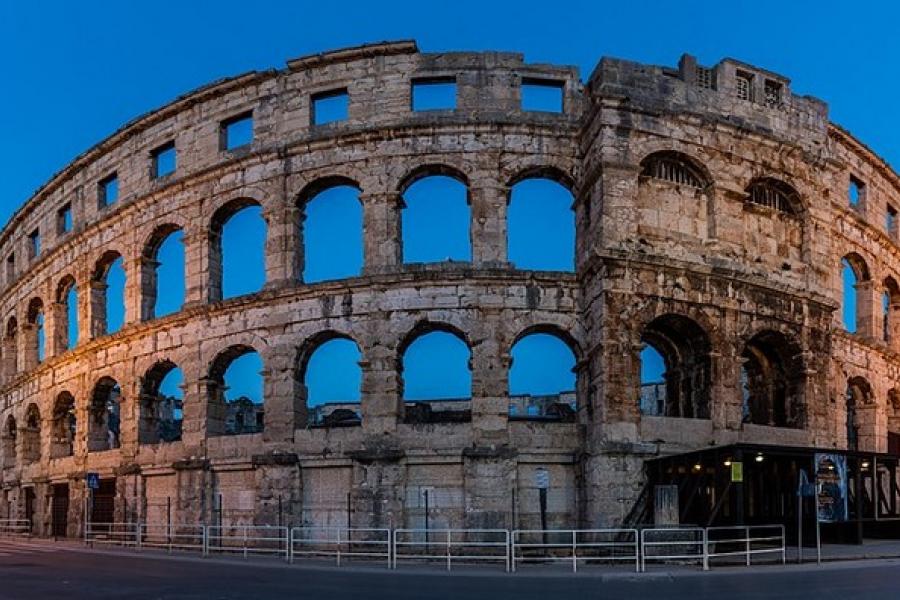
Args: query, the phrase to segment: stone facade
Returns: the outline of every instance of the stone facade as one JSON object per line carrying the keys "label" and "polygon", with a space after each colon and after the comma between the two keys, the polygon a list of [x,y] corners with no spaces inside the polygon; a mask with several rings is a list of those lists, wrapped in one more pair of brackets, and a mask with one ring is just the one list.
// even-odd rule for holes
{"label": "stone facade", "polygon": [[[643,461],[647,457],[738,441],[832,447],[848,445],[848,381],[854,382],[856,442],[863,450],[886,451],[889,431],[900,431],[900,324],[900,294],[891,294],[886,337],[880,324],[881,293],[900,272],[897,232],[886,227],[888,206],[900,207],[900,179],[873,152],[828,120],[823,102],[791,93],[788,79],[729,59],[706,69],[686,55],[676,69],[603,58],[585,84],[575,68],[528,64],[512,53],[420,53],[411,41],[341,50],[290,61],[284,70],[249,73],[209,85],[134,121],[69,164],[20,209],[0,235],[2,343],[2,518],[32,518],[36,534],[49,535],[65,513],[63,534],[78,535],[86,513],[85,473],[96,472],[116,493],[103,497],[116,521],[422,527],[424,492],[428,490],[430,526],[530,528],[540,525],[535,471],[549,472],[548,526],[613,526],[626,520],[644,484]],[[436,325],[458,331],[472,350],[472,394],[467,422],[419,423],[405,421],[397,356],[411,333]],[[531,176],[549,177],[569,187],[575,200],[576,272],[527,272],[508,262],[506,209],[512,184]],[[406,184],[425,173],[450,173],[467,184],[471,213],[472,262],[407,265],[401,259],[400,196]],[[333,180],[353,182],[362,192],[365,267],[361,276],[335,282],[303,284],[303,201]],[[508,418],[510,346],[528,331],[555,331],[577,354],[576,417],[544,421]],[[299,369],[315,342],[335,336],[351,337],[363,352],[360,426],[309,427]],[[213,435],[214,364],[235,346],[255,349],[264,361],[264,432],[235,436]],[[267,224],[266,287],[260,293],[223,301],[217,239],[222,219],[248,204],[260,205]],[[184,422],[180,442],[141,443],[139,419],[143,380],[161,360],[184,370]],[[182,311],[160,319],[151,318],[152,248],[164,233],[178,229],[185,235],[187,299]],[[91,399],[104,376],[121,386],[119,448],[88,452]],[[126,325],[114,335],[103,335],[98,271],[120,254],[127,273]],[[641,414],[640,352],[647,345],[670,348],[665,414]],[[451,77],[458,87],[455,110],[412,112],[412,82]],[[842,257],[850,257],[859,274],[859,328],[847,334],[840,321]],[[313,125],[311,97],[335,90],[348,91],[349,117],[340,123]],[[521,84],[536,82],[560,88],[564,105],[559,113],[521,110]],[[221,123],[252,110],[255,137],[249,148],[222,150]],[[61,292],[74,282],[79,292],[80,344],[66,350]],[[151,177],[151,152],[174,140],[178,170],[162,178]],[[40,362],[34,351],[36,298],[44,308],[48,356]],[[120,200],[108,208],[98,201],[98,184],[113,172],[118,178]],[[756,384],[754,415],[749,420],[742,371]],[[74,398],[75,432],[71,431],[58,399]],[[865,187],[857,206],[847,201],[850,180]],[[70,206],[74,230],[62,233],[60,210]],[[42,251],[31,258],[29,234],[41,234]]]}

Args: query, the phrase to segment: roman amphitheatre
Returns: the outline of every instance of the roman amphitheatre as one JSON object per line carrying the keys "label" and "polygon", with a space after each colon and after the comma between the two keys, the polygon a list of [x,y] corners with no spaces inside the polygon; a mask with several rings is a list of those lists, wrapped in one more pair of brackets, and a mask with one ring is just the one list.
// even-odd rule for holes
{"label": "roman amphitheatre", "polygon": [[[213,523],[370,527],[537,528],[613,527],[653,522],[657,488],[678,485],[682,522],[789,522],[797,468],[813,452],[828,450],[849,457],[857,520],[897,509],[896,453],[900,452],[900,257],[897,223],[900,178],[876,153],[829,119],[825,102],[793,93],[788,78],[729,58],[705,67],[686,54],[676,66],[653,66],[604,57],[584,79],[575,67],[528,63],[516,52],[424,53],[407,40],[345,49],[289,60],[283,69],[248,73],[212,83],[132,121],[67,165],[23,204],[0,234],[2,518],[28,520],[33,535],[79,537],[86,522]],[[449,178],[464,189],[469,250],[464,259],[415,261],[404,250],[411,189],[432,177]],[[304,279],[312,230],[309,208],[335,186],[355,190],[363,253],[357,270],[337,280]],[[529,243],[571,256],[566,268],[548,270],[519,259],[508,250],[519,185],[543,179],[569,194],[563,212],[568,231],[548,229]],[[405,391],[404,357],[420,338],[449,334],[464,348],[472,385],[467,397],[412,400]],[[516,346],[532,336],[553,336],[571,357],[572,388],[549,395],[511,394],[508,381]],[[252,210],[265,225],[263,284],[256,291],[231,297],[223,251],[231,220]],[[361,381],[359,397],[328,405],[309,404],[307,382],[318,351],[336,341],[355,344],[360,359],[344,366]],[[184,303],[158,317],[160,250],[175,235],[184,249]],[[260,358],[261,399],[233,398],[224,380],[232,364],[250,354]],[[114,268],[124,272],[124,323],[113,328],[108,313]],[[414,99],[436,86],[451,91],[448,104],[422,109]],[[642,359],[652,349],[665,367],[658,381],[642,378]],[[744,479],[730,482],[720,464],[744,462]],[[163,392],[163,381],[176,369],[181,373],[178,396]],[[88,473],[100,479],[89,506]],[[242,126],[252,133],[239,144],[231,137]],[[327,105],[343,107],[336,118],[323,118]],[[534,107],[533,95],[552,100]]]}

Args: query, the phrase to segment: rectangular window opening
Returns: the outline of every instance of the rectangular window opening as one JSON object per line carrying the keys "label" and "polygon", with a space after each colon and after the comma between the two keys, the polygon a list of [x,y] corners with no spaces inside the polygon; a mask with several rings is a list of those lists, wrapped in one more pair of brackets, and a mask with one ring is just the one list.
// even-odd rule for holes
{"label": "rectangular window opening", "polygon": [[29,251],[31,259],[37,258],[40,254],[41,250],[41,239],[39,229],[35,229],[29,236]]}
{"label": "rectangular window opening", "polygon": [[777,107],[781,105],[782,99],[782,85],[776,81],[766,80],[764,84],[765,100],[767,106],[772,107]]}
{"label": "rectangular window opening", "polygon": [[415,79],[412,83],[411,95],[413,111],[456,110],[457,87],[455,78],[444,78]]}
{"label": "rectangular window opening", "polygon": [[162,178],[175,172],[177,166],[176,159],[176,150],[174,142],[169,142],[152,151],[151,155],[152,159],[152,174],[154,178]]}
{"label": "rectangular window opening", "polygon": [[117,174],[113,173],[99,182],[98,187],[98,204],[101,209],[109,206],[115,203],[118,199],[118,181]]}
{"label": "rectangular window opening", "polygon": [[221,149],[228,151],[248,146],[253,142],[254,132],[254,126],[252,112],[247,112],[225,120],[221,123],[220,134]]}
{"label": "rectangular window opening", "polygon": [[865,184],[860,180],[851,175],[848,188],[848,201],[850,205],[855,208],[859,208],[865,196]]}
{"label": "rectangular window opening", "polygon": [[526,111],[562,113],[564,109],[564,83],[559,81],[523,79],[521,87],[521,110]]}
{"label": "rectangular window opening", "polygon": [[73,228],[73,220],[71,204],[67,203],[58,210],[57,217],[57,230],[60,235],[71,232]]}
{"label": "rectangular window opening", "polygon": [[707,89],[714,89],[715,85],[713,73],[713,69],[698,66],[696,69],[696,80],[699,87]]}
{"label": "rectangular window opening", "polygon": [[349,115],[349,95],[347,89],[337,89],[313,95],[311,98],[312,112],[311,116],[313,125],[322,125],[335,122],[346,121]]}
{"label": "rectangular window opening", "polygon": [[16,265],[15,254],[11,253],[8,257],[6,263],[6,270],[7,282],[10,283],[15,279],[16,271]]}
{"label": "rectangular window opening", "polygon": [[886,230],[890,237],[897,239],[898,235],[898,213],[896,208],[891,205],[887,205],[886,216]]}
{"label": "rectangular window opening", "polygon": [[739,99],[748,101],[752,101],[752,85],[753,75],[749,73],[741,71],[738,71],[736,75],[736,94]]}

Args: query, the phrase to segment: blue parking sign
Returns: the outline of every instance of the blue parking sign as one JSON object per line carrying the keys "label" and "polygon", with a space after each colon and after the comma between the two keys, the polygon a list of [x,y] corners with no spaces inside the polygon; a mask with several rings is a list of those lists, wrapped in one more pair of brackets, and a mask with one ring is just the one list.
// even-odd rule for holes
{"label": "blue parking sign", "polygon": [[99,489],[100,485],[100,479],[98,473],[86,473],[87,488],[94,490]]}

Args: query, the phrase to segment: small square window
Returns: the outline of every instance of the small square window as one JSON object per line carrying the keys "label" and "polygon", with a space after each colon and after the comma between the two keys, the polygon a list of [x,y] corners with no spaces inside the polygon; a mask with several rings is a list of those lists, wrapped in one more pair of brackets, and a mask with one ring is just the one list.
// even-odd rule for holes
{"label": "small square window", "polygon": [[104,208],[113,204],[118,200],[118,181],[117,174],[113,173],[99,182],[98,187],[98,204],[100,208]]}
{"label": "small square window", "polygon": [[851,175],[848,190],[848,202],[852,207],[859,208],[860,205],[865,196],[865,184]]}
{"label": "small square window", "polygon": [[252,143],[254,134],[252,113],[248,112],[228,119],[221,123],[220,134],[220,142],[222,150],[229,151],[246,146],[248,146]]}
{"label": "small square window", "polygon": [[776,81],[766,80],[764,86],[766,105],[770,107],[776,107],[781,105],[782,97],[782,85]]}
{"label": "small square window", "polygon": [[29,247],[30,257],[33,259],[39,256],[41,251],[41,239],[40,235],[39,230],[35,229],[29,236]]}
{"label": "small square window", "polygon": [[349,113],[349,95],[346,89],[340,89],[321,93],[312,96],[312,125],[318,125],[347,120]]}
{"label": "small square window", "polygon": [[454,78],[435,78],[431,79],[413,80],[412,85],[412,111],[454,110],[456,106],[457,85]]}
{"label": "small square window", "polygon": [[174,142],[170,142],[157,148],[151,153],[152,161],[152,174],[153,178],[162,178],[175,172],[177,164],[176,161],[176,150]]}
{"label": "small square window", "polygon": [[885,225],[888,233],[892,238],[897,238],[898,230],[898,213],[896,208],[891,205],[887,205],[886,214],[886,221]]}
{"label": "small square window", "polygon": [[521,87],[521,110],[526,111],[533,111],[559,113],[563,113],[563,83],[557,81],[523,79]]}
{"label": "small square window", "polygon": [[68,203],[59,209],[57,216],[57,230],[59,234],[65,234],[71,232],[73,228],[73,218],[71,204]]}

